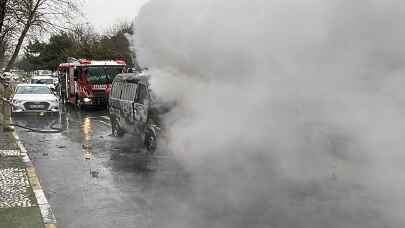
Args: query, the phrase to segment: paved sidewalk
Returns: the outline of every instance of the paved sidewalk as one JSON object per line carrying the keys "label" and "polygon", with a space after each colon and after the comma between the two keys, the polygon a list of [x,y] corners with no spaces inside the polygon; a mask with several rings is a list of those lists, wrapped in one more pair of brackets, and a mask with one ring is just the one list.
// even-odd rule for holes
{"label": "paved sidewalk", "polygon": [[13,134],[8,132],[3,132],[0,128],[0,228],[45,228],[40,208],[38,205],[32,186],[29,169],[23,159],[23,155],[18,144],[17,143]]}

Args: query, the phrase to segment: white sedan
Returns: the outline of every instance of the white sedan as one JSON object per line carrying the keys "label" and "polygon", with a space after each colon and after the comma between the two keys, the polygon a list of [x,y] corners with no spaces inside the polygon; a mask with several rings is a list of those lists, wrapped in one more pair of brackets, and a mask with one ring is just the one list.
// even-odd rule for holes
{"label": "white sedan", "polygon": [[45,84],[52,90],[56,89],[55,88],[54,78],[50,76],[34,76],[36,77],[32,77],[31,82],[33,84]]}
{"label": "white sedan", "polygon": [[18,84],[15,90],[15,94],[12,100],[13,106],[13,110],[12,108],[13,113],[28,112],[59,112],[59,101],[57,97],[50,91],[49,87],[45,84]]}

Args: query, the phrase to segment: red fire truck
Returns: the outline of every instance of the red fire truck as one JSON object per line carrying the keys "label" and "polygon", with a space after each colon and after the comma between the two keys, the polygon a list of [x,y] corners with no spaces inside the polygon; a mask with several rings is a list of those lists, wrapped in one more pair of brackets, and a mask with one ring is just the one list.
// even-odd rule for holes
{"label": "red fire truck", "polygon": [[68,62],[60,64],[59,67],[60,95],[62,100],[74,104],[79,108],[84,106],[105,105],[108,103],[108,97],[112,81],[117,74],[124,72],[126,65],[125,61],[119,60],[115,60],[98,61],[83,59],[79,60],[72,58],[68,58]]}

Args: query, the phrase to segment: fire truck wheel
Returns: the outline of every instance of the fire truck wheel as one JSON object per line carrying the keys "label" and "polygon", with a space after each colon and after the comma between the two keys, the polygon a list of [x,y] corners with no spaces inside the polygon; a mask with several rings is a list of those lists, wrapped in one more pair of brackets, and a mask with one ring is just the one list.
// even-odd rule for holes
{"label": "fire truck wheel", "polygon": [[81,101],[79,97],[77,95],[76,99],[76,103],[75,101],[77,109],[80,110],[83,108],[82,102]]}

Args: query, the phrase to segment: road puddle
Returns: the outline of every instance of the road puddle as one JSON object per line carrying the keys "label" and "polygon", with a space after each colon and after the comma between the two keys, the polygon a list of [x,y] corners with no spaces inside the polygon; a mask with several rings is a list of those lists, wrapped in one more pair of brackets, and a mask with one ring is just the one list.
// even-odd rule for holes
{"label": "road puddle", "polygon": [[92,156],[92,125],[91,118],[87,117],[86,116],[83,120],[81,131],[83,137],[81,138],[83,139],[82,144],[84,159],[87,160],[91,160]]}

